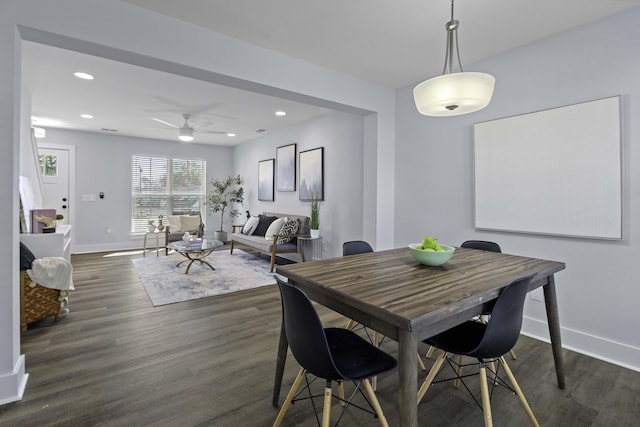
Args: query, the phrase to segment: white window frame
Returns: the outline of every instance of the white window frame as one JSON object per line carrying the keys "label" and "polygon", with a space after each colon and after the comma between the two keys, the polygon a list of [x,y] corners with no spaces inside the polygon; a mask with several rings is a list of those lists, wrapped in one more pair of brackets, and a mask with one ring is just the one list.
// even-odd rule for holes
{"label": "white window frame", "polygon": [[[130,231],[131,235],[138,235],[148,231],[148,221],[153,221],[156,227],[159,223],[159,216],[162,215],[163,225],[167,225],[167,215],[184,214],[196,212],[200,213],[204,222],[206,216],[204,212],[206,196],[206,161],[202,159],[190,158],[174,158],[155,155],[136,154],[131,156],[131,208]],[[195,186],[178,188],[174,168],[177,162],[201,168],[200,184]],[[146,202],[148,206],[146,215],[140,215],[143,210],[138,203],[138,200],[148,198]],[[150,185],[144,185],[145,174]],[[166,165],[161,164],[166,161]]]}

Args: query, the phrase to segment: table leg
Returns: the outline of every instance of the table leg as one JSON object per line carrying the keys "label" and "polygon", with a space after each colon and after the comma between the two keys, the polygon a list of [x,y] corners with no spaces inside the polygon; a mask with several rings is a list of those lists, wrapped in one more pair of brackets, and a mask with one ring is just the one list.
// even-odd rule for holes
{"label": "table leg", "polygon": [[153,233],[155,234],[156,244],[156,256],[159,257],[159,233]]}
{"label": "table leg", "polygon": [[146,257],[146,252],[147,236],[149,234],[145,233],[143,241],[143,257]]}
{"label": "table leg", "polygon": [[417,389],[418,375],[417,356],[418,344],[415,334],[408,330],[400,330],[398,348],[399,346],[399,406],[400,426],[417,427]]}
{"label": "table leg", "polygon": [[548,277],[548,282],[543,288],[547,317],[552,349],[556,371],[556,374],[559,388],[564,389],[565,387],[564,361],[563,361],[559,319],[557,298],[556,293],[554,276],[552,275]]}
{"label": "table leg", "polygon": [[283,376],[285,365],[288,347],[288,341],[286,335],[285,327],[283,318],[281,326],[280,336],[278,348],[276,369],[275,376],[273,392],[272,403],[274,407],[279,407],[279,398]]}
{"label": "table leg", "polygon": [[208,261],[201,259],[196,259],[202,264],[204,264],[210,267],[211,269],[215,271],[215,269]]}
{"label": "table leg", "polygon": [[187,265],[186,269],[184,274],[188,274],[191,266],[196,259],[193,259],[189,258],[190,261],[189,262]]}

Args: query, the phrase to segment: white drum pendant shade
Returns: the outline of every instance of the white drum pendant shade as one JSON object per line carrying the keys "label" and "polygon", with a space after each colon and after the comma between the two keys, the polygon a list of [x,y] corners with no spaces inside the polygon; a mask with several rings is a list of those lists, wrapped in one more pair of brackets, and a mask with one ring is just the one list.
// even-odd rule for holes
{"label": "white drum pendant shade", "polygon": [[489,74],[477,72],[460,72],[441,75],[427,80],[417,85],[414,89],[414,99],[417,109],[421,114],[429,116],[452,116],[465,114],[477,111],[486,107],[492,98],[495,84],[495,78]]}

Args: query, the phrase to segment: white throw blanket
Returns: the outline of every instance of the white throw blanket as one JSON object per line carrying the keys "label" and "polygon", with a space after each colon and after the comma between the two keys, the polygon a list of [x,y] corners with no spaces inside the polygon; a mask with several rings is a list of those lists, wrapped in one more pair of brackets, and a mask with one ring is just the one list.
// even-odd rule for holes
{"label": "white throw blanket", "polygon": [[44,257],[35,259],[32,264],[32,269],[27,271],[27,273],[33,281],[42,286],[59,290],[75,290],[72,279],[72,265],[68,261],[61,257]]}

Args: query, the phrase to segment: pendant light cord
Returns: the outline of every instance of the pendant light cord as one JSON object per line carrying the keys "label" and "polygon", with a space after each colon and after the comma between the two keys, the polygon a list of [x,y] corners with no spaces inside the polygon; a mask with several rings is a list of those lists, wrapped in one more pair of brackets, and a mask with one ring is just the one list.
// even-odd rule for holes
{"label": "pendant light cord", "polygon": [[459,49],[457,29],[460,23],[454,19],[454,0],[451,0],[451,20],[445,25],[447,32],[447,39],[445,59],[442,75],[454,72],[453,71],[453,47],[455,46],[456,55],[460,72],[464,72],[463,68],[462,68]]}

